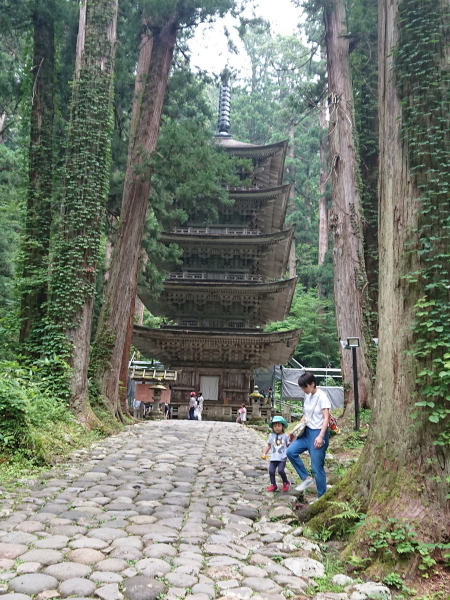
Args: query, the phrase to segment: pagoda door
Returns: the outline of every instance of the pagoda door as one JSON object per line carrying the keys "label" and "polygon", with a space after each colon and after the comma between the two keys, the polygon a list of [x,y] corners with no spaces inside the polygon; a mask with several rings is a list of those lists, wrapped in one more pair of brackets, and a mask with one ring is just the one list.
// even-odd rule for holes
{"label": "pagoda door", "polygon": [[205,400],[218,400],[219,392],[219,376],[200,376],[200,389],[202,393]]}

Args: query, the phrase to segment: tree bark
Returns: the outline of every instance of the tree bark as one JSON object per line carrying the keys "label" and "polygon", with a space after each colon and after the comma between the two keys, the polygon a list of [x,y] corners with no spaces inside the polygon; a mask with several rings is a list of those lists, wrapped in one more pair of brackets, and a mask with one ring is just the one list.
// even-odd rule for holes
{"label": "tree bark", "polygon": [[61,326],[69,343],[66,350],[68,361],[72,369],[70,380],[71,406],[78,416],[79,420],[89,425],[97,421],[89,406],[87,386],[89,355],[96,277],[100,246],[102,221],[109,185],[109,151],[111,140],[111,102],[118,4],[117,0],[86,0],[85,11],[81,11],[77,46],[80,57],[74,79],[65,174],[65,186],[60,228],[54,251],[52,282],[52,301],[49,308],[53,321]]}
{"label": "tree bark", "polygon": [[[22,276],[23,282],[21,288],[21,326],[19,340],[21,344],[27,341],[34,326],[45,314],[45,304],[48,293],[48,258],[52,217],[53,148],[54,94],[54,3],[43,0],[35,0],[32,17],[33,23],[33,77],[32,102],[30,122],[29,170],[25,230],[22,243]],[[29,345],[27,353],[36,354]]]}
{"label": "tree bark", "polygon": [[420,248],[417,234],[419,207],[418,198],[423,194],[416,186],[409,169],[408,147],[401,137],[402,108],[396,87],[396,80],[392,62],[398,36],[398,1],[381,0],[379,7],[379,77],[380,165],[379,188],[379,256],[380,266],[379,289],[379,350],[372,421],[368,440],[359,461],[356,477],[360,492],[369,502],[369,513],[380,517],[414,520],[427,540],[442,540],[450,535],[450,513],[445,478],[449,476],[450,455],[449,446],[433,446],[437,427],[428,420],[426,413],[420,414],[413,427],[409,427],[411,413],[415,409],[417,372],[421,367],[408,352],[415,342],[411,326],[415,317],[415,304],[424,291],[419,282],[410,282],[403,276],[410,272],[416,272],[420,266],[418,253],[405,253],[405,248]]}
{"label": "tree bark", "polygon": [[327,139],[325,106],[319,106],[319,124],[322,130],[320,141],[320,149],[319,147],[320,157],[319,194],[319,239],[318,262],[319,267],[323,265],[328,248],[328,238],[329,234],[328,227],[327,192],[326,194],[328,179],[328,148]]}
{"label": "tree bark", "polygon": [[[159,130],[162,110],[177,32],[178,14],[173,14],[160,28],[153,27],[151,37],[145,28],[142,38],[130,136],[130,142],[123,194],[120,224],[111,262],[110,274],[106,289],[94,348],[94,352],[106,358],[98,363],[97,376],[102,395],[109,401],[112,410],[118,415],[118,393],[120,372],[130,325],[130,317],[134,312],[134,303],[136,298],[138,265],[151,184],[151,173],[148,163],[155,148]],[[105,338],[114,340],[108,349],[101,346]],[[140,77],[145,65],[149,65],[144,76]],[[149,19],[147,22],[150,30],[151,23]]]}
{"label": "tree bark", "polygon": [[[349,58],[349,43],[346,26],[346,18],[344,0],[333,0],[325,3],[324,14],[328,80],[328,97],[330,117],[329,130],[329,139],[332,194],[332,205],[330,213],[330,222],[333,238],[334,292],[337,325],[339,340],[346,340],[348,336],[360,337],[360,349],[358,353],[358,387],[361,406],[365,407],[370,406],[372,391],[372,377],[371,366],[368,360],[368,342],[372,336],[365,322],[365,294],[367,294],[367,280],[364,262],[360,193],[358,187],[358,171],[354,137],[354,110]],[[352,370],[352,356],[350,351],[341,349],[341,365],[347,405],[353,401],[354,396]]]}
{"label": "tree bark", "polygon": [[[445,398],[436,398],[418,387],[419,372],[429,365],[429,356],[414,356],[411,350],[424,347],[424,341],[414,332],[418,300],[433,293],[433,289],[426,291],[428,280],[406,275],[421,272],[427,265],[427,255],[422,261],[420,231],[422,219],[431,220],[422,213],[423,199],[434,186],[430,175],[425,168],[411,172],[410,161],[412,157],[424,164],[441,157],[433,133],[428,140],[421,138],[420,157],[414,157],[401,130],[405,119],[404,108],[411,104],[427,111],[429,105],[425,96],[399,97],[399,84],[394,64],[399,36],[399,0],[381,0],[379,4],[379,121],[380,125],[379,228],[379,346],[372,416],[368,437],[355,469],[337,486],[329,499],[356,500],[367,515],[364,523],[357,531],[346,552],[370,557],[367,531],[376,532],[382,526],[390,527],[412,525],[420,542],[448,542],[450,534],[450,508],[448,498],[448,484],[450,473],[450,446],[433,443],[446,427],[445,421],[436,425],[429,420],[429,412],[415,405],[417,401],[433,399],[448,404]],[[376,562],[365,574],[369,579],[375,572],[381,580],[384,574],[397,570],[393,553],[384,565]],[[445,61],[443,78],[438,68],[432,70],[435,84],[446,90],[449,62]],[[447,191],[432,197],[436,210],[448,211]],[[431,332],[430,339],[437,342],[435,356],[444,356],[449,346],[439,347],[439,333]],[[404,555],[398,570],[407,568],[414,574],[417,552],[410,562]],[[417,89],[418,74],[402,73],[412,90]],[[417,53],[418,69],[423,69],[423,54]],[[446,242],[437,238],[437,254]],[[323,514],[317,516],[316,525],[323,525]],[[441,259],[445,266],[447,262],[444,254]],[[418,413],[413,422],[412,412]]]}

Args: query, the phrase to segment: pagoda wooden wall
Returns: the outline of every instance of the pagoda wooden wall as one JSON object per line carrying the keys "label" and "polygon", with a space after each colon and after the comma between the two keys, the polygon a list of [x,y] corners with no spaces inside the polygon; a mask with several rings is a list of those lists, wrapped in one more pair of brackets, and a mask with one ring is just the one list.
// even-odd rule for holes
{"label": "pagoda wooden wall", "polygon": [[208,400],[205,396],[205,404],[213,405],[214,403],[236,405],[240,405],[244,403],[249,404],[249,394],[251,390],[252,376],[252,372],[248,370],[220,369],[199,368],[195,369],[184,368],[178,371],[178,378],[176,383],[172,389],[171,404],[178,403],[183,404],[189,402],[189,395],[191,391],[204,391],[201,387],[201,377],[218,377],[218,400]]}

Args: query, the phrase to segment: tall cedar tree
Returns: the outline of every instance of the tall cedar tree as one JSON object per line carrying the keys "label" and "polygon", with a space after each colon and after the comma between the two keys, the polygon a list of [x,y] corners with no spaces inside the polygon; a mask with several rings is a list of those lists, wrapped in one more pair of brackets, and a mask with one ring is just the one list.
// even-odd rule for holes
{"label": "tall cedar tree", "polygon": [[[362,406],[369,406],[372,393],[372,374],[368,351],[372,333],[367,325],[367,280],[364,261],[359,173],[355,143],[353,91],[351,81],[349,53],[349,41],[346,24],[346,12],[344,0],[331,0],[324,3],[325,42],[327,55],[329,126],[329,147],[332,189],[332,205],[330,211],[329,222],[333,237],[334,293],[338,334],[340,340],[346,340],[350,335],[359,337],[361,346],[359,354],[358,375],[359,396]],[[346,350],[341,350],[341,364],[343,380],[348,386],[347,402],[352,401],[354,396],[352,369],[352,354]]]}
{"label": "tall cedar tree", "polygon": [[[367,440],[355,469],[314,507],[311,527],[323,527],[329,509],[321,514],[328,500],[356,500],[367,514],[364,524],[358,528],[347,552],[361,554],[369,565],[375,555],[371,552],[381,531],[385,546],[377,546],[375,567],[378,577],[393,571],[393,562],[398,561],[400,568],[432,568],[441,553],[433,543],[448,542],[450,534],[449,484],[450,478],[449,410],[450,366],[448,349],[450,336],[450,297],[448,280],[450,211],[448,193],[450,178],[447,165],[450,153],[448,142],[450,107],[448,51],[450,47],[450,34],[447,26],[450,13],[449,2],[442,0],[424,3],[420,0],[381,0],[379,4],[379,146],[380,150],[379,211],[379,347],[372,420]],[[406,540],[402,548],[395,540]],[[413,526],[415,533],[407,533],[407,528]]]}
{"label": "tall cedar tree", "polygon": [[[20,343],[28,341],[33,327],[38,324],[44,315],[48,286],[48,258],[52,217],[53,137],[54,105],[54,55],[55,51],[54,28],[55,5],[52,0],[35,0],[32,16],[33,28],[32,104],[30,122],[29,179],[24,230],[22,245],[21,320]],[[27,345],[32,354],[36,353]]]}
{"label": "tall cedar tree", "polygon": [[80,13],[80,22],[77,47],[77,60],[71,105],[71,114],[68,134],[63,203],[59,230],[53,253],[51,292],[49,315],[56,326],[52,340],[60,333],[67,339],[66,350],[69,363],[72,368],[70,384],[71,406],[81,420],[89,424],[95,420],[89,407],[87,391],[87,375],[95,285],[103,215],[109,187],[109,165],[110,161],[112,88],[118,4],[117,0],[85,0]]}
{"label": "tall cedar tree", "polygon": [[[120,223],[112,258],[93,350],[93,367],[101,394],[114,414],[121,417],[118,399],[121,365],[127,361],[130,349],[137,288],[138,271],[141,246],[151,187],[151,156],[155,149],[160,126],[161,116],[177,34],[181,27],[194,25],[216,14],[222,15],[234,6],[234,0],[219,1],[215,0],[172,0],[162,4],[155,1],[143,11],[141,37],[129,140],[129,148],[122,200]],[[122,375],[124,381],[125,375],[124,369]]]}

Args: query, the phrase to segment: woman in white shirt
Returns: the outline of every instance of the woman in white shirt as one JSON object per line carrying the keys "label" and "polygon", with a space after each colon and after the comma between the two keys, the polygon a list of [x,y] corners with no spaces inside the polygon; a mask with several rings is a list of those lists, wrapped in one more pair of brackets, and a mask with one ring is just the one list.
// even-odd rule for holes
{"label": "woman in white shirt", "polygon": [[[298,491],[303,491],[310,487],[316,486],[319,498],[326,492],[326,476],[324,468],[325,455],[329,440],[329,411],[331,404],[325,392],[317,388],[315,378],[312,373],[303,373],[297,382],[305,394],[303,420],[308,420],[305,432],[300,438],[293,440],[287,450],[287,456],[301,479],[302,483],[294,489]],[[314,480],[308,473],[299,455],[306,451],[310,454],[311,468]]]}

